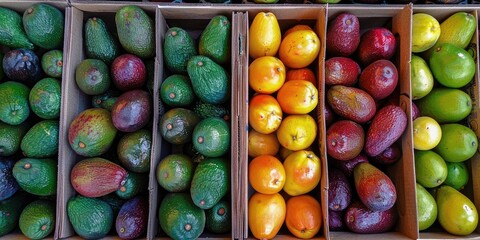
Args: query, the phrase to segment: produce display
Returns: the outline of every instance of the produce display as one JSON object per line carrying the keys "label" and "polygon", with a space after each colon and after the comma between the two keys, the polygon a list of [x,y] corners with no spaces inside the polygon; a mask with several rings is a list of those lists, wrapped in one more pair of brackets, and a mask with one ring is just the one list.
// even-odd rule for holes
{"label": "produce display", "polygon": [[231,186],[231,159],[230,155],[231,139],[230,107],[231,103],[231,82],[230,71],[232,23],[230,19],[223,15],[216,15],[209,20],[207,26],[202,26],[198,37],[192,29],[172,26],[165,32],[162,44],[165,74],[166,78],[161,82],[159,92],[161,103],[165,108],[165,112],[160,116],[159,129],[162,140],[167,142],[173,151],[162,149],[163,156],[156,168],[156,178],[159,184],[166,192],[159,200],[158,216],[159,226],[167,236],[173,239],[196,239],[205,234],[226,235],[232,232],[232,213],[230,192]]}
{"label": "produce display", "polygon": [[[74,116],[67,129],[68,145],[78,157],[69,174],[70,183],[77,194],[68,199],[66,207],[66,214],[76,234],[84,238],[100,238],[110,235],[116,235],[123,239],[135,239],[145,236],[148,222],[148,185],[151,159],[153,106],[153,59],[155,52],[154,20],[141,7],[126,4],[110,16],[96,16],[86,17],[83,23],[84,52],[86,56],[74,68],[74,83],[81,93],[88,97],[90,102],[84,109]],[[105,25],[108,20],[114,20],[114,25]]]}
{"label": "produce display", "polygon": [[0,86],[0,237],[8,234],[17,229],[26,237],[32,239],[41,239],[52,236],[56,221],[57,169],[59,138],[59,120],[60,116],[64,29],[65,19],[63,10],[44,3],[32,4],[21,12],[5,7],[0,7],[0,47],[4,50],[0,54],[1,59]]}
{"label": "produce display", "polygon": [[419,231],[429,231],[436,221],[447,232],[454,235],[470,235],[478,225],[478,212],[470,196],[465,191],[466,186],[470,180],[470,160],[477,151],[478,147],[478,140],[474,131],[469,127],[468,116],[472,113],[473,105],[471,97],[465,90],[474,79],[476,71],[475,57],[476,51],[469,46],[476,31],[477,25],[477,19],[470,13],[460,11],[451,14],[441,22],[432,15],[420,12],[413,15],[412,22],[412,34],[426,37],[420,37],[412,42],[411,78],[413,103],[417,112],[413,120],[413,146],[415,150],[415,164],[418,219]]}
{"label": "produce display", "polygon": [[329,227],[330,231],[348,230],[357,233],[381,233],[389,231],[396,225],[398,217],[396,206],[397,198],[397,188],[386,170],[402,158],[402,153],[400,139],[407,127],[407,115],[399,105],[399,81],[398,64],[392,59],[398,52],[398,40],[389,28],[377,26],[367,28],[361,25],[357,16],[349,12],[342,12],[332,17],[327,26],[326,41],[325,82],[326,88],[325,98],[326,148],[329,166],[328,171],[328,199]]}
{"label": "produce display", "polygon": [[320,38],[311,26],[303,24],[282,27],[288,27],[282,35],[280,23],[273,12],[258,12],[249,26],[249,55],[251,59],[248,70],[248,82],[251,91],[248,107],[248,154],[249,158],[248,169],[248,183],[253,188],[248,201],[248,227],[254,238],[261,239],[275,238],[284,224],[292,235],[301,238],[312,238],[318,234],[322,226],[322,214],[318,191],[318,187],[322,174],[321,163],[314,142],[317,137],[317,123],[313,115],[318,103],[319,96],[313,64],[317,60],[320,49]]}

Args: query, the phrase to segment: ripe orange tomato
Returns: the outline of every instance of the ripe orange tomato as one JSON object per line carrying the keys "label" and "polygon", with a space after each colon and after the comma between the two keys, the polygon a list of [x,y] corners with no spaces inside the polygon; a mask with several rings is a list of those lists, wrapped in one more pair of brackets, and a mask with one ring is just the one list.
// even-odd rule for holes
{"label": "ripe orange tomato", "polygon": [[312,63],[318,56],[320,48],[320,41],[318,37],[314,31],[310,30],[297,30],[287,35],[281,42],[279,50],[279,57],[285,65],[290,68],[302,68],[306,67]]}
{"label": "ripe orange tomato", "polygon": [[275,15],[271,12],[259,12],[255,17],[249,29],[249,55],[254,59],[263,56],[275,56],[279,48],[281,40],[281,32],[279,24],[277,19]]}
{"label": "ripe orange tomato", "polygon": [[278,58],[270,56],[265,56],[255,59],[249,66],[249,85],[252,89],[258,93],[270,94],[276,92],[283,85],[285,81],[286,69],[283,63]]}
{"label": "ripe orange tomato", "polygon": [[249,164],[248,175],[250,185],[258,192],[265,194],[270,194],[277,193],[282,190],[285,183],[285,171],[282,162],[275,157],[270,155],[260,155],[252,160]]}
{"label": "ripe orange tomato", "polygon": [[279,141],[282,146],[293,151],[302,150],[308,148],[312,144],[316,137],[317,133],[317,125],[314,119],[310,115],[306,114],[299,114],[297,115],[290,115],[283,119],[277,131],[277,137]]}
{"label": "ripe orange tomato", "polygon": [[310,26],[301,24],[298,24],[290,28],[284,33],[283,37],[284,37],[293,32],[299,30],[312,30],[312,28]]}
{"label": "ripe orange tomato", "polygon": [[305,80],[292,80],[284,83],[284,84],[280,89],[277,94],[277,100],[281,107],[283,112],[290,114],[306,114],[314,110],[318,103],[318,91],[316,87],[310,82]]}
{"label": "ripe orange tomato", "polygon": [[253,96],[249,103],[249,107],[248,116],[250,126],[258,132],[264,134],[268,134],[272,133],[278,129],[282,121],[283,113],[279,104],[277,100],[273,96],[264,94],[260,94]]}
{"label": "ripe orange tomato", "polygon": [[285,169],[286,177],[286,181],[283,190],[291,196],[296,196],[307,193],[314,189],[320,181],[321,175],[321,163],[319,158],[311,151],[301,150],[302,151],[297,151],[289,155],[285,160],[283,164]]}
{"label": "ripe orange tomato", "polygon": [[289,198],[286,205],[286,217],[285,222],[287,227],[291,233],[295,236],[299,238],[305,239],[314,237],[319,231],[322,225],[322,212],[320,203],[313,197],[309,195],[300,195],[293,197]]}
{"label": "ripe orange tomato", "polygon": [[286,206],[284,198],[278,193],[272,194],[263,194],[258,192],[253,194],[249,200],[248,205],[248,225],[250,230],[255,238],[260,239],[273,239],[277,234],[284,222],[286,213]]}
{"label": "ripe orange tomato", "polygon": [[271,155],[276,155],[279,150],[280,146],[276,134],[272,133],[268,134],[263,134],[258,132],[251,128],[248,133],[248,155],[251,157],[255,157],[266,154]]}
{"label": "ripe orange tomato", "polygon": [[309,68],[301,68],[299,69],[291,69],[287,70],[286,74],[286,78],[285,81],[296,80],[306,80],[310,82],[315,86],[317,86],[317,82],[316,80],[315,73]]}

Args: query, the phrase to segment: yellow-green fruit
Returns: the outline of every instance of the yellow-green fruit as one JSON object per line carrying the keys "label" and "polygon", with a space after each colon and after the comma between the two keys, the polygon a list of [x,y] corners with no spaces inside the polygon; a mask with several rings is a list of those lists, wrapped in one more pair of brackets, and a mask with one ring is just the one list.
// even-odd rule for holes
{"label": "yellow-green fruit", "polygon": [[440,224],[448,233],[456,235],[469,235],[475,230],[478,224],[478,213],[476,208],[472,201],[460,192],[449,186],[443,185],[436,190],[436,199],[438,211],[438,221]]}
{"label": "yellow-green fruit", "polygon": [[417,213],[418,229],[421,231],[426,229],[430,227],[435,221],[438,213],[437,209],[437,205],[435,199],[424,187],[417,183],[416,184],[417,207]]}
{"label": "yellow-green fruit", "polygon": [[416,53],[425,51],[433,46],[437,41],[440,35],[441,31],[440,25],[438,21],[432,16],[428,14],[422,13],[417,13],[412,15],[412,52]]}
{"label": "yellow-green fruit", "polygon": [[433,89],[434,83],[434,79],[429,67],[426,61],[422,58],[416,55],[412,55],[411,60],[411,83],[412,99],[415,100],[420,99],[427,95]]}
{"label": "yellow-green fruit", "polygon": [[439,143],[435,148],[434,151],[441,155],[444,160],[450,162],[462,162],[470,158],[474,155],[477,150],[478,146],[478,140],[475,132],[471,129],[461,124],[455,123],[441,125],[442,137]]}
{"label": "yellow-green fruit", "polygon": [[416,182],[427,188],[431,188],[436,187],[440,185],[444,182],[447,177],[448,173],[448,169],[446,163],[442,157],[436,153],[430,150],[415,150],[414,153],[415,159],[415,168]]}

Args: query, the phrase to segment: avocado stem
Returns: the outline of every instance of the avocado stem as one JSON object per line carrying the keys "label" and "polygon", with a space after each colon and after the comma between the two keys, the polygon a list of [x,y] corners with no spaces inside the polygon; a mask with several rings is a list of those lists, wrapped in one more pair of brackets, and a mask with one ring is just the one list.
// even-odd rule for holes
{"label": "avocado stem", "polygon": [[30,169],[31,168],[31,164],[29,163],[25,163],[24,168],[25,169]]}
{"label": "avocado stem", "polygon": [[45,224],[41,226],[41,230],[44,231],[47,229],[47,224],[46,226]]}
{"label": "avocado stem", "polygon": [[219,208],[217,212],[218,215],[224,215],[225,213],[225,209],[223,208]]}
{"label": "avocado stem", "polygon": [[81,148],[85,148],[86,147],[85,143],[81,142],[79,142],[78,146]]}
{"label": "avocado stem", "polygon": [[186,224],[184,227],[186,231],[190,231],[192,227],[190,224]]}
{"label": "avocado stem", "polygon": [[197,142],[201,144],[202,143],[204,142],[204,139],[201,135],[199,138],[198,136]]}

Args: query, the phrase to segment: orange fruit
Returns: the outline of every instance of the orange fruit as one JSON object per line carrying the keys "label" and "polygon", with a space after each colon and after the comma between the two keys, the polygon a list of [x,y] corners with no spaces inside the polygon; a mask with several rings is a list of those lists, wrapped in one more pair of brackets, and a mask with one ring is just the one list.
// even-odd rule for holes
{"label": "orange fruit", "polygon": [[277,131],[277,137],[281,145],[286,148],[293,151],[302,150],[308,148],[312,144],[316,137],[317,131],[317,126],[315,121],[310,115],[306,114],[300,114],[298,115],[290,115],[283,119]]}
{"label": "orange fruit", "polygon": [[269,12],[259,12],[255,17],[252,22],[249,29],[249,54],[251,58],[255,59],[259,57],[266,56],[275,56],[279,48],[281,40],[281,32],[280,27],[278,21],[276,17],[273,13]]}
{"label": "orange fruit", "polygon": [[252,97],[249,103],[248,119],[250,126],[258,132],[264,134],[268,134],[272,133],[278,129],[282,121],[283,113],[279,104],[276,99],[272,95],[259,94]]}
{"label": "orange fruit", "polygon": [[315,73],[309,68],[302,68],[298,69],[291,69],[287,70],[286,74],[286,78],[285,81],[296,80],[306,80],[310,82],[315,86],[317,86],[317,83]]}
{"label": "orange fruit", "polygon": [[273,239],[277,234],[284,222],[286,214],[286,206],[284,198],[278,193],[270,194],[254,193],[249,200],[248,205],[248,225],[250,230],[255,238],[260,239]]}
{"label": "orange fruit", "polygon": [[306,114],[314,110],[318,103],[318,91],[316,87],[310,82],[305,80],[292,80],[284,83],[280,89],[277,94],[277,100],[280,105],[283,112],[290,114]]}
{"label": "orange fruit", "polygon": [[249,164],[248,175],[250,185],[258,192],[265,194],[272,194],[281,191],[285,183],[285,171],[282,162],[275,157],[270,155],[261,155],[251,160]]}
{"label": "orange fruit", "polygon": [[304,150],[300,150],[292,153],[287,157],[283,163],[286,175],[286,181],[283,188],[284,191],[291,196],[296,196],[307,193],[314,189],[320,181],[321,175],[321,163],[319,158],[311,151]]}
{"label": "orange fruit", "polygon": [[283,63],[278,58],[270,56],[265,56],[255,59],[249,66],[249,78],[248,76],[249,85],[252,89],[258,93],[270,94],[275,92],[282,87],[285,81],[286,69]]}
{"label": "orange fruit", "polygon": [[301,195],[299,196],[291,197],[286,204],[286,216],[285,221],[286,225],[289,230],[294,236],[299,238],[306,239],[314,237],[319,231],[322,225],[322,211],[320,203],[313,197],[309,195]]}
{"label": "orange fruit", "polygon": [[300,30],[312,30],[312,28],[310,26],[301,24],[298,24],[290,28],[284,33],[283,37],[284,37],[293,32]]}
{"label": "orange fruit", "polygon": [[312,63],[318,56],[320,48],[320,41],[317,35],[314,31],[310,30],[297,30],[287,35],[281,42],[279,50],[279,57],[285,65],[290,68],[302,68],[306,67]]}
{"label": "orange fruit", "polygon": [[272,133],[268,134],[263,134],[258,132],[251,128],[248,133],[248,155],[251,157],[255,157],[266,154],[271,155],[276,155],[279,150],[280,146],[276,134]]}

